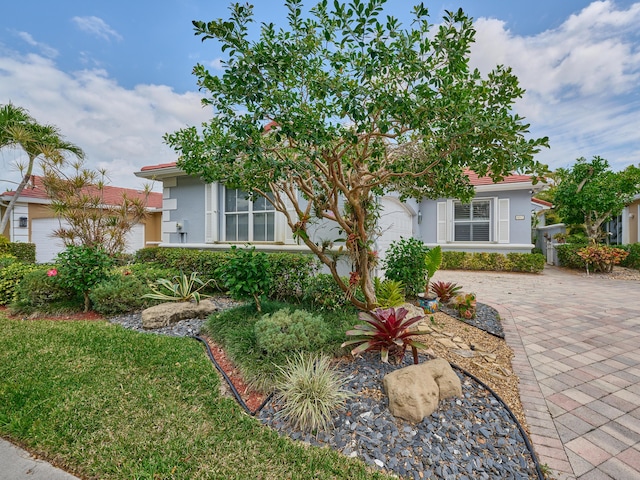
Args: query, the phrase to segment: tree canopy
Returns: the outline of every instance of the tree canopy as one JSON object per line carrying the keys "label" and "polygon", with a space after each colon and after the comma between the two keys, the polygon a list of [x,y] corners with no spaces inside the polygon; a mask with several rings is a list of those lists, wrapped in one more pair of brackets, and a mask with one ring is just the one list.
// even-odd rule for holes
{"label": "tree canopy", "polygon": [[[431,24],[424,4],[413,7],[413,23],[405,29],[395,17],[382,15],[386,0],[353,0],[347,3],[321,1],[305,13],[301,0],[286,0],[287,26],[281,29],[272,24],[261,24],[259,40],[249,39],[254,10],[247,4],[232,4],[230,19],[193,22],[197,36],[218,41],[228,56],[223,60],[224,73],[218,77],[199,64],[193,70],[206,96],[203,103],[213,109],[212,119],[198,128],[192,126],[165,136],[165,140],[180,154],[178,165],[188,173],[266,197],[286,218],[291,229],[328,267],[341,288],[348,293],[360,285],[366,300],[352,299],[355,305],[369,310],[375,303],[371,274],[376,260],[372,250],[376,235],[376,195],[393,190],[405,198],[452,197],[468,200],[474,195],[464,168],[498,180],[515,171],[539,176],[546,170],[533,156],[548,143],[546,138],[527,139],[528,126],[513,110],[514,101],[524,94],[510,68],[499,65],[485,77],[469,66],[469,55],[475,32],[471,19],[461,11],[447,12],[438,28]],[[317,244],[306,234],[310,223],[321,220],[338,225],[354,267],[348,284],[338,276],[335,257],[324,244]]]}
{"label": "tree canopy", "polygon": [[27,156],[27,164],[18,164],[19,169],[23,175],[2,217],[0,224],[0,234],[5,231],[15,203],[18,199],[22,191],[29,181],[33,172],[34,164],[38,158],[43,162],[60,165],[65,162],[65,155],[71,154],[80,159],[84,158],[84,153],[80,147],[64,140],[57,127],[50,125],[42,125],[29,115],[25,109],[10,104],[0,105],[0,149],[6,147],[21,148]]}
{"label": "tree canopy", "polygon": [[578,158],[573,166],[568,169],[559,169],[556,173],[558,184],[555,189],[554,202],[556,210],[565,223],[578,225],[582,225],[591,243],[597,243],[606,237],[606,233],[601,228],[603,223],[620,214],[626,204],[630,203],[635,195],[640,194],[640,168],[632,165],[621,171],[617,172],[612,171],[607,160],[595,155],[589,162],[584,157]]}

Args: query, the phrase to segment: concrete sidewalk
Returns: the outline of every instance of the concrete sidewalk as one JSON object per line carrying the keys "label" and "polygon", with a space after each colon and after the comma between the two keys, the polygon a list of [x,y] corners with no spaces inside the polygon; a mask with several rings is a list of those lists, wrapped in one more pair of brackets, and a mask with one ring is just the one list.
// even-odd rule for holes
{"label": "concrete sidewalk", "polygon": [[24,450],[1,438],[0,439],[0,480],[77,480],[77,477],[57,468],[46,462],[35,458],[30,454]]}
{"label": "concrete sidewalk", "polygon": [[559,479],[640,480],[640,281],[603,279],[548,266],[542,275],[438,270],[434,280],[453,281],[462,286],[464,291],[476,292],[479,302],[493,306],[501,314],[507,342],[514,352],[513,367],[520,380],[520,394],[531,434],[531,439],[541,463],[548,465]]}

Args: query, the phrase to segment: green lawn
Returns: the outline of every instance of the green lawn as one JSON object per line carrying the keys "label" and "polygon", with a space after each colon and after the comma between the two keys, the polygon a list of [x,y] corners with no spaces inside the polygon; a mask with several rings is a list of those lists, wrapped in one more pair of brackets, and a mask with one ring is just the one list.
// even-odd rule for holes
{"label": "green lawn", "polygon": [[218,396],[219,380],[201,345],[194,340],[136,333],[104,322],[26,321],[9,320],[0,315],[0,435],[17,442],[79,476],[109,479],[378,479],[389,478],[372,472],[359,462],[348,459],[329,449],[310,448],[281,437],[244,413],[233,400]]}

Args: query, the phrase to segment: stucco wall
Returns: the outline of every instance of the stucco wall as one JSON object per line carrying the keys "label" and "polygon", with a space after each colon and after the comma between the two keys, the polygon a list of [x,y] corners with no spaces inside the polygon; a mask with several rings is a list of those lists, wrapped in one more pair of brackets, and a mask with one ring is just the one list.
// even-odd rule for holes
{"label": "stucco wall", "polygon": [[[483,246],[479,244],[464,246],[464,242],[453,242],[443,245],[444,250],[460,248],[466,251],[477,252],[487,251],[499,253],[507,253],[515,250],[511,245],[531,246],[531,195],[528,189],[494,192],[478,193],[474,199],[509,199],[509,243],[502,244],[488,243]],[[422,217],[420,224],[416,224],[417,238],[430,245],[435,245],[437,241],[437,202],[447,201],[445,198],[436,200],[423,200],[418,207]],[[520,250],[526,250],[525,246]]]}
{"label": "stucco wall", "polygon": [[[175,180],[170,182],[164,181],[162,228],[162,243],[205,243],[205,184],[199,178],[188,176],[181,176],[171,180]],[[182,229],[177,229],[177,224],[181,225]]]}

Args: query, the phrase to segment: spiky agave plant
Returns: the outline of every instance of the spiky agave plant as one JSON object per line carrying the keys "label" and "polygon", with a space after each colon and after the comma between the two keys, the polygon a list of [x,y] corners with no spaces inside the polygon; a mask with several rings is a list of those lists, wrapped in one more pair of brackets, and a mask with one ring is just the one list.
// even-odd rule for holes
{"label": "spiky agave plant", "polygon": [[370,312],[360,312],[357,317],[366,323],[355,325],[353,330],[346,331],[346,335],[354,338],[343,343],[341,347],[355,346],[351,352],[353,356],[368,351],[381,351],[381,361],[388,363],[390,354],[395,364],[400,363],[408,346],[412,348],[414,363],[418,364],[417,348],[427,349],[425,345],[411,338],[420,335],[419,331],[411,328],[425,317],[419,316],[407,318],[408,310],[402,307],[384,309],[378,308]]}

